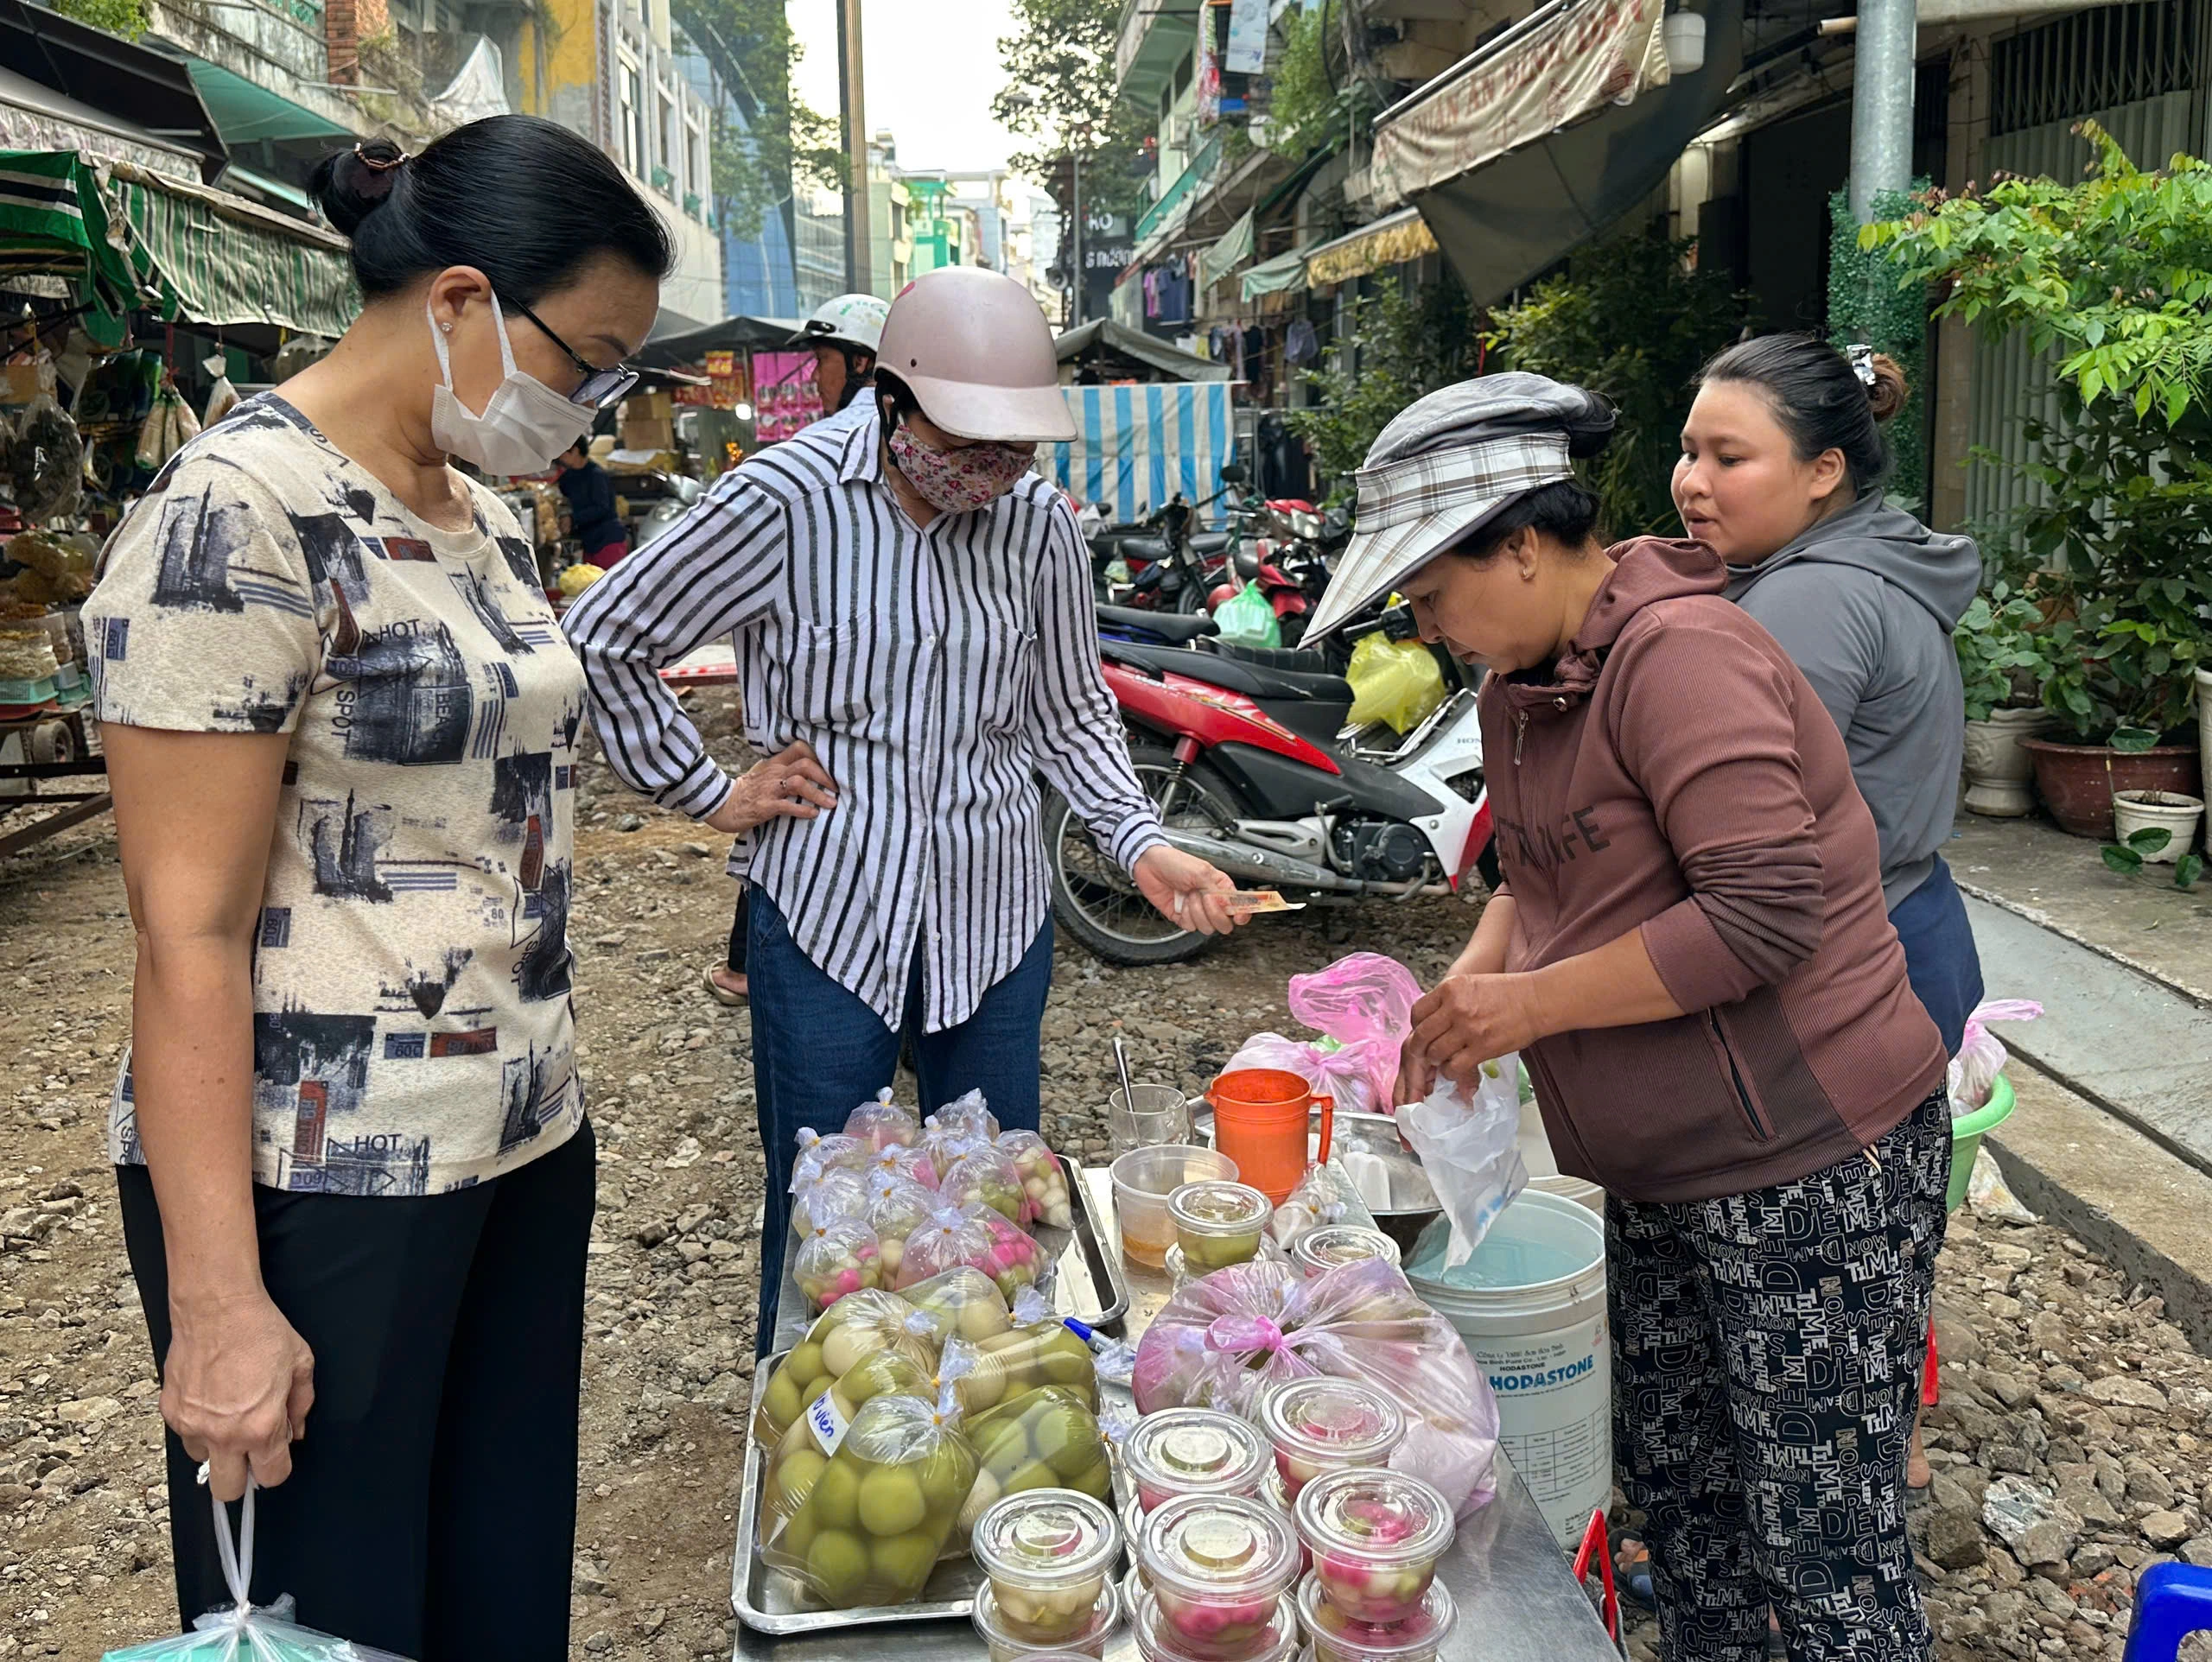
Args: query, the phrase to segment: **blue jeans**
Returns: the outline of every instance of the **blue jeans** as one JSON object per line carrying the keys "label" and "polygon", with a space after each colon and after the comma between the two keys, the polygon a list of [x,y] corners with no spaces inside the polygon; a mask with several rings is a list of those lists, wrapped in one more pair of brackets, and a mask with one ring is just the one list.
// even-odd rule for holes
{"label": "blue jeans", "polygon": [[1890,915],[1906,956],[1909,982],[1940,1031],[1947,1055],[1956,1056],[1962,1042],[1963,1028],[1973,1009],[1982,1000],[1984,989],[1977,949],[1962,899],[1947,865],[1939,856],[1929,878],[1896,906]]}
{"label": "blue jeans", "polygon": [[[822,970],[794,943],[780,910],[765,891],[750,891],[747,942],[757,1119],[767,1173],[761,1250],[761,1294],[755,1353],[765,1355],[772,1348],[790,1219],[789,1186],[798,1129],[809,1126],[823,1134],[840,1129],[850,1111],[894,1082],[901,1039],[869,1005]],[[922,962],[918,949],[909,979],[904,1026],[912,1041],[923,1112],[931,1112],[971,1089],[981,1090],[1003,1129],[1037,1129],[1039,1119],[1041,1023],[1050,984],[1053,936],[1049,917],[1015,969],[985,992],[974,1015],[957,1026],[936,1033],[924,1033]]]}

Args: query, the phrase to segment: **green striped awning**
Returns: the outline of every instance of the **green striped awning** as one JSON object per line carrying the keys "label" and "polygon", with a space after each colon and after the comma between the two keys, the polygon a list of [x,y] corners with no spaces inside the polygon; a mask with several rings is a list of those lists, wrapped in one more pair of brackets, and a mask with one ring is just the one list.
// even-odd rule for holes
{"label": "green striped awning", "polygon": [[124,311],[140,302],[148,273],[132,260],[120,239],[111,234],[109,215],[92,171],[75,151],[0,151],[0,273],[45,272],[67,276],[78,285],[80,298],[111,312]]}
{"label": "green striped awning", "polygon": [[166,301],[165,313],[210,326],[264,324],[333,339],[342,334],[360,308],[343,238],[224,193],[118,164],[108,170],[108,186],[118,219],[129,225],[134,251],[148,261]]}

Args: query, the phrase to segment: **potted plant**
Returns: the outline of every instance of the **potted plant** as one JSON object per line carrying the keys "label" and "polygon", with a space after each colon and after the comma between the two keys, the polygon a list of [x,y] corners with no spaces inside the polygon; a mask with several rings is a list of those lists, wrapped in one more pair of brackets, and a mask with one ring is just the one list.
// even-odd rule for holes
{"label": "potted plant", "polygon": [[2022,742],[2050,730],[2054,720],[2041,702],[2040,688],[2050,669],[2037,632],[2045,622],[2041,608],[2005,577],[1998,577],[1973,602],[1953,632],[1964,688],[1966,720],[1963,754],[1967,809],[1990,817],[2020,817],[2032,807],[2027,787],[2033,776],[2033,758]]}
{"label": "potted plant", "polygon": [[[2193,720],[2195,669],[2212,666],[2212,568],[2204,527],[2212,523],[2212,423],[2203,367],[2212,358],[2212,166],[2179,155],[2162,172],[2139,171],[2107,133],[2087,121],[2075,129],[2098,152],[2080,183],[2012,176],[1979,194],[1924,193],[1913,214],[1862,232],[1866,246],[1888,246],[1906,282],[1941,285],[1940,314],[1957,314],[1995,338],[2024,331],[2031,349],[2057,360],[2050,416],[2024,422],[2031,459],[2009,463],[2037,487],[1997,539],[2011,568],[2038,568],[2035,599],[2050,621],[2040,632],[2043,702],[2057,732],[2028,741],[2039,793],[2066,830],[2111,839],[2113,792],[2139,789],[2199,796],[2201,774]],[[2006,463],[1984,450],[1977,460]]]}

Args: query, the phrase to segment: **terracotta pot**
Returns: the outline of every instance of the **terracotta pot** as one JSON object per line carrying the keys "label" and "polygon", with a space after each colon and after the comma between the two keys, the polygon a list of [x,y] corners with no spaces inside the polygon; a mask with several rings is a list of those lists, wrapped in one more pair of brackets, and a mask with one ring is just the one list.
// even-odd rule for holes
{"label": "terracotta pot", "polygon": [[2109,841],[2115,834],[2111,798],[2113,790],[2132,790],[2175,792],[2190,796],[2202,795],[2200,759],[2196,746],[2160,745],[2141,752],[2122,752],[2106,746],[2068,744],[2035,738],[2023,743],[2033,758],[2037,792],[2061,828],[2072,834]]}
{"label": "terracotta pot", "polygon": [[1963,804],[1971,813],[1993,817],[2018,817],[2028,814],[2032,805],[2027,787],[2033,776],[2033,762],[2021,741],[2042,734],[2053,724],[2050,715],[2037,707],[1995,709],[1987,719],[1966,722],[1962,760],[1967,786]]}

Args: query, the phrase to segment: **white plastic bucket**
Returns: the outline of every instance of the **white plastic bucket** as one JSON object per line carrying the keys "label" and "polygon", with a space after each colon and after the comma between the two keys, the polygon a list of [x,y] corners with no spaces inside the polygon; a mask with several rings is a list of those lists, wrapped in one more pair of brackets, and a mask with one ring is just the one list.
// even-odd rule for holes
{"label": "white plastic bucket", "polygon": [[1501,1442],[1564,1549],[1579,1544],[1592,1512],[1609,1504],[1612,1484],[1610,1355],[1606,1326],[1606,1273],[1603,1221],[1590,1208],[1551,1194],[1527,1189],[1501,1213],[1468,1263],[1447,1273],[1441,1268],[1448,1227],[1440,1222],[1427,1234],[1406,1269],[1415,1291],[1454,1325],[1490,1381],[1500,1409]]}
{"label": "white plastic bucket", "polygon": [[1518,1145],[1532,1189],[1566,1198],[1602,1213],[1605,1191],[1598,1183],[1560,1173],[1537,1104],[1532,1100],[1522,1103]]}

